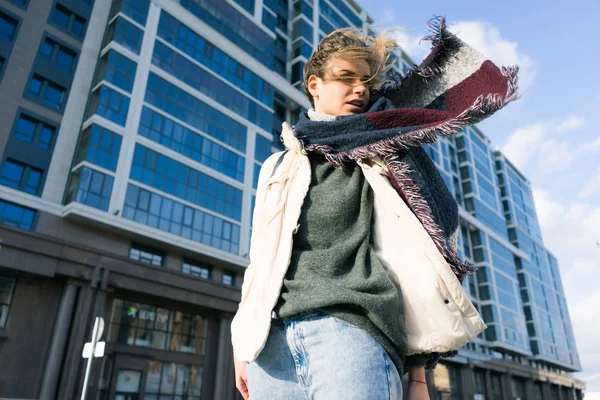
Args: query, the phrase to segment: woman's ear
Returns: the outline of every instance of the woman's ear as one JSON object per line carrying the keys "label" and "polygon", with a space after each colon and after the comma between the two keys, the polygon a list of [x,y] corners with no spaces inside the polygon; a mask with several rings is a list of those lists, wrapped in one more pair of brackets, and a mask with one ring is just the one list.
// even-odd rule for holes
{"label": "woman's ear", "polygon": [[308,79],[307,86],[310,93],[313,98],[318,98],[318,84],[319,78],[315,75],[311,75]]}

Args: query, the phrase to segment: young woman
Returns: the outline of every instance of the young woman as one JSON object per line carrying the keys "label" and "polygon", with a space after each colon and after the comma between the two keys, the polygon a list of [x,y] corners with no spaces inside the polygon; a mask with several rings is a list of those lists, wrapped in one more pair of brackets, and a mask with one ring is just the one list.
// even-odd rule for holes
{"label": "young woman", "polygon": [[[434,56],[401,85],[381,85],[391,66],[390,53],[395,43],[384,36],[366,37],[353,30],[336,31],[323,39],[305,66],[303,86],[313,107],[293,129],[284,123],[282,138],[287,150],[270,157],[262,167],[258,183],[249,266],[245,275],[240,306],[232,324],[236,385],[245,399],[402,399],[401,374],[408,372],[408,399],[429,399],[425,377],[425,363],[432,367],[442,353],[452,353],[486,328],[460,283],[469,269],[456,257],[457,206],[439,174],[420,146],[436,139],[439,133],[452,133],[476,117],[487,116],[514,97],[516,77],[488,66],[487,62],[445,30],[442,19],[438,22]],[[470,55],[460,74],[472,81],[496,79],[493,86],[485,84],[473,91],[455,76],[441,73],[465,51]]]}

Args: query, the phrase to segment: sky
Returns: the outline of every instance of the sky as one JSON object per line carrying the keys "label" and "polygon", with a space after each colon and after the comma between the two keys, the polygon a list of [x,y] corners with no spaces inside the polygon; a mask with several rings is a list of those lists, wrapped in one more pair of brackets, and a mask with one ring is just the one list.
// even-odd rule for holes
{"label": "sky", "polygon": [[417,64],[429,53],[429,43],[419,39],[426,34],[428,19],[438,15],[445,15],[451,31],[499,65],[519,65],[520,98],[478,126],[531,182],[538,217],[545,245],[558,259],[583,371],[575,376],[587,382],[587,400],[600,400],[600,136],[600,46],[597,29],[600,18],[600,4],[599,0],[546,1],[532,0],[522,1],[508,0],[493,2],[482,0],[400,2],[396,0],[357,0],[372,17],[378,30],[393,29],[400,44]]}

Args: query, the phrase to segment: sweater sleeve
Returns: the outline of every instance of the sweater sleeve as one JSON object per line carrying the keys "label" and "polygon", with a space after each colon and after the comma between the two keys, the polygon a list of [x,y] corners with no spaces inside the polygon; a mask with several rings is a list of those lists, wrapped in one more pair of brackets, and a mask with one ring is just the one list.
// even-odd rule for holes
{"label": "sweater sleeve", "polygon": [[404,368],[404,372],[406,373],[409,368],[425,367],[425,358],[423,354],[415,354],[413,355],[407,356],[405,357]]}

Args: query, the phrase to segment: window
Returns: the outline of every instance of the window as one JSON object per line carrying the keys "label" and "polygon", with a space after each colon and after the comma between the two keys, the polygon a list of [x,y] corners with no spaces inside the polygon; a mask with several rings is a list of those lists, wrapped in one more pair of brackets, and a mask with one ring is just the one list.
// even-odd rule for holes
{"label": "window", "polygon": [[18,24],[18,20],[9,16],[1,11],[0,12],[0,38],[9,42],[12,42],[15,36]]}
{"label": "window", "polygon": [[102,210],[107,211],[108,209],[113,182],[113,177],[104,174],[87,167],[83,167],[72,173],[70,186],[67,198],[67,203],[75,201]]}
{"label": "window", "polygon": [[188,261],[184,261],[182,264],[182,272],[187,274],[205,279],[211,279],[212,272],[212,268],[208,265],[201,263],[194,262]]}
{"label": "window", "polygon": [[107,341],[113,343],[171,351],[202,355],[206,354],[206,342],[208,331],[208,319],[202,315],[182,312],[124,300],[114,299],[108,330]]}
{"label": "window", "polygon": [[[237,114],[249,120],[269,133],[273,126],[273,112],[269,108],[249,97],[241,91],[234,88],[187,58],[160,42],[156,42],[152,62],[159,67],[207,96],[215,100]],[[220,57],[223,53],[218,48],[213,51]],[[232,63],[230,68],[236,66]]]}
{"label": "window", "polygon": [[21,113],[17,119],[13,133],[13,136],[18,139],[30,143],[34,144],[43,149],[50,149],[53,143],[53,141],[56,131],[55,127],[44,123],[34,117],[27,114]]}
{"label": "window", "polygon": [[76,52],[60,44],[54,40],[48,37],[45,37],[39,51],[39,57],[67,72],[73,72],[77,56]]}
{"label": "window", "polygon": [[113,12],[111,18],[119,11],[126,15],[141,25],[145,25],[149,8],[150,1],[145,0],[117,0],[114,4]]}
{"label": "window", "polygon": [[0,275],[0,328],[5,328],[8,317],[9,312],[13,297],[16,281],[14,278],[12,278]]}
{"label": "window", "polygon": [[129,258],[142,262],[150,264],[157,266],[163,266],[165,256],[162,252],[138,245],[133,245],[130,250]]}
{"label": "window", "polygon": [[121,136],[105,128],[93,124],[91,127],[86,129],[81,136],[77,159],[78,163],[85,160],[112,171],[116,170],[122,140]]}
{"label": "window", "polygon": [[226,285],[233,286],[234,284],[234,274],[226,272],[223,272],[222,275],[222,283]]}
{"label": "window", "polygon": [[85,30],[86,19],[78,15],[72,11],[58,3],[57,2],[54,9],[51,14],[51,22],[59,27],[65,31],[78,38],[82,38]]}
{"label": "window", "polygon": [[235,254],[239,253],[240,226],[199,210],[160,195],[130,184],[126,194],[123,218],[130,219],[157,229]]}
{"label": "window", "polygon": [[0,77],[2,72],[2,71],[5,61],[6,60],[2,57],[0,57]]}
{"label": "window", "polygon": [[139,134],[211,168],[235,179],[241,182],[244,181],[245,158],[237,153],[203,135],[197,133],[151,109],[144,107],[142,113],[141,119],[138,130]]}
{"label": "window", "polygon": [[0,173],[0,185],[7,186],[34,195],[39,195],[43,172],[42,170],[30,166],[26,164],[20,163],[10,159],[7,159],[4,164],[1,172]]}
{"label": "window", "polygon": [[150,72],[145,98],[147,102],[186,123],[242,152],[246,151],[247,127],[204,103],[190,94]]}
{"label": "window", "polygon": [[256,135],[255,150],[255,159],[260,162],[264,162],[272,153],[272,141],[258,134]]}
{"label": "window", "polygon": [[128,58],[113,50],[111,50],[107,55],[103,57],[98,75],[97,81],[105,80],[128,92],[132,91],[135,76],[137,68],[137,64]]}
{"label": "window", "polygon": [[124,47],[139,55],[143,36],[143,31],[123,18],[119,17],[110,25],[108,30],[107,41],[114,41],[120,44]]}
{"label": "window", "polygon": [[241,220],[242,191],[217,179],[198,171],[161,154],[137,144],[134,153],[130,178],[192,203],[237,220]]}
{"label": "window", "polygon": [[27,230],[31,230],[32,229],[35,211],[12,203],[0,200],[0,224],[7,225]]}
{"label": "window", "polygon": [[97,114],[122,126],[125,126],[130,100],[128,97],[106,86],[102,86],[99,90],[94,93],[91,110]]}
{"label": "window", "polygon": [[37,74],[34,74],[30,80],[26,94],[30,97],[43,103],[56,110],[60,110],[64,104],[64,100],[66,99],[66,89],[48,80]]}

